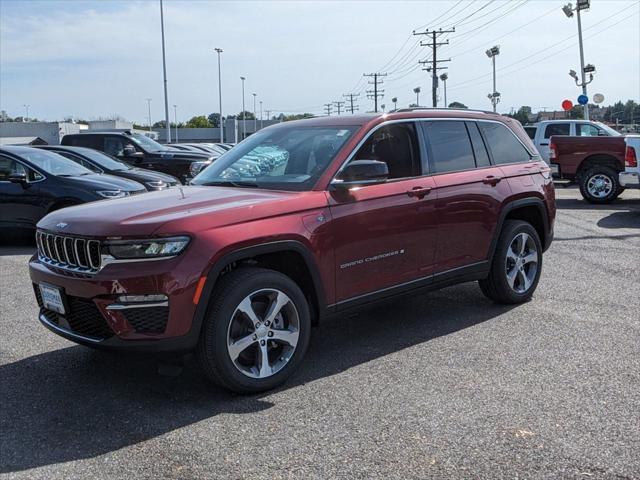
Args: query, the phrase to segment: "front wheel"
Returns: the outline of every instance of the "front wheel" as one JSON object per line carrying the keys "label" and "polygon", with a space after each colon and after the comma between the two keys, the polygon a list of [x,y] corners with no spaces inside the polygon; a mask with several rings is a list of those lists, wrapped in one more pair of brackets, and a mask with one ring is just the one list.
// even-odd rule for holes
{"label": "front wheel", "polygon": [[197,349],[197,358],[206,375],[216,383],[230,390],[240,393],[254,393],[271,389],[281,384],[289,378],[302,361],[309,343],[311,325],[309,308],[306,298],[296,283],[287,276],[275,271],[258,268],[241,268],[224,276],[214,290]]}
{"label": "front wheel", "polygon": [[507,304],[515,304],[527,301],[531,298],[537,286],[540,277],[542,266],[542,248],[538,233],[529,223],[518,220],[505,220],[494,255],[489,276],[485,279],[479,281],[480,288],[487,297],[497,302]]}
{"label": "front wheel", "polygon": [[580,176],[579,183],[581,193],[584,199],[590,203],[597,204],[606,204],[611,202],[617,198],[623,190],[619,184],[618,173],[615,169],[605,166],[595,166],[590,168]]}

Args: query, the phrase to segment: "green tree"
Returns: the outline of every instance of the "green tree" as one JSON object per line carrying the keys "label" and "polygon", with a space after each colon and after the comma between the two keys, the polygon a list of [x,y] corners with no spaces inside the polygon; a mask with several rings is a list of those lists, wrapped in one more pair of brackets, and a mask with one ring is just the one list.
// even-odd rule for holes
{"label": "green tree", "polygon": [[220,125],[220,114],[218,113],[210,113],[207,118],[210,124],[214,127],[219,127]]}
{"label": "green tree", "polygon": [[448,108],[456,108],[467,109],[468,107],[462,103],[455,101],[457,102],[453,102],[448,105]]}
{"label": "green tree", "polygon": [[517,120],[523,125],[529,122],[529,116],[531,115],[532,111],[531,107],[527,106],[521,106],[516,112],[515,114],[507,115],[508,116]]}
{"label": "green tree", "polygon": [[190,119],[186,124],[186,128],[208,128],[212,126],[206,116],[202,115],[198,116],[195,116]]}
{"label": "green tree", "polygon": [[248,111],[244,111],[237,114],[236,117],[239,120],[251,120],[255,119],[255,117],[253,113]]}

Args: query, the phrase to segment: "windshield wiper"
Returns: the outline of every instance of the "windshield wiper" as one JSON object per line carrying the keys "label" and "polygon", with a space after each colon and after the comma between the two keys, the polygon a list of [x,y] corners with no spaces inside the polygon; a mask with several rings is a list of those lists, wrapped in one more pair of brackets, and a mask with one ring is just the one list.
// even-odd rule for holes
{"label": "windshield wiper", "polygon": [[194,185],[209,186],[229,186],[241,188],[243,187],[258,188],[257,182],[236,181],[226,180],[224,181],[214,181],[199,183]]}

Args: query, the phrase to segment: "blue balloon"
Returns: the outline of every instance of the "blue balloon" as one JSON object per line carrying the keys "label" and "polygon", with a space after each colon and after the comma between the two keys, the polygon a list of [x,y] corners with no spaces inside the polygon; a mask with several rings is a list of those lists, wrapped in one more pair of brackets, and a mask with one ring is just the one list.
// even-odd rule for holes
{"label": "blue balloon", "polygon": [[577,100],[580,105],[584,105],[588,103],[588,99],[589,100],[587,95],[581,94],[577,99]]}

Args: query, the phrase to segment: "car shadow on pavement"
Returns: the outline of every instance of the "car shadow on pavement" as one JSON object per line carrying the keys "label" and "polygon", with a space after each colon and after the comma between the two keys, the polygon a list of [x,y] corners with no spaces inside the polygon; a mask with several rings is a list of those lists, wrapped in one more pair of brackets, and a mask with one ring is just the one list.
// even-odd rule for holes
{"label": "car shadow on pavement", "polygon": [[582,199],[564,198],[556,198],[556,206],[558,209],[575,210],[597,210],[601,211],[616,210],[631,210],[640,211],[640,198],[619,198],[608,204],[592,204]]}
{"label": "car shadow on pavement", "polygon": [[640,229],[640,209],[633,211],[616,211],[596,222],[598,227],[611,229],[630,228]]}
{"label": "car shadow on pavement", "polygon": [[[207,382],[191,357],[187,357],[181,372],[174,376],[159,375],[157,357],[103,353],[78,346],[73,346],[29,357],[0,367],[0,391],[2,395],[0,413],[0,474],[99,456],[224,413],[240,414],[256,412],[270,408],[277,397],[270,392],[252,396],[237,396]],[[289,382],[274,392],[279,393],[344,371],[370,361],[495,318],[513,308],[494,304],[484,298],[476,284],[464,284],[428,294],[416,294],[398,301],[383,303],[357,314],[329,319],[314,330],[309,351],[302,367]]]}
{"label": "car shadow on pavement", "polygon": [[36,249],[35,240],[33,232],[18,229],[16,230],[0,229],[0,256],[29,255],[35,253]]}

